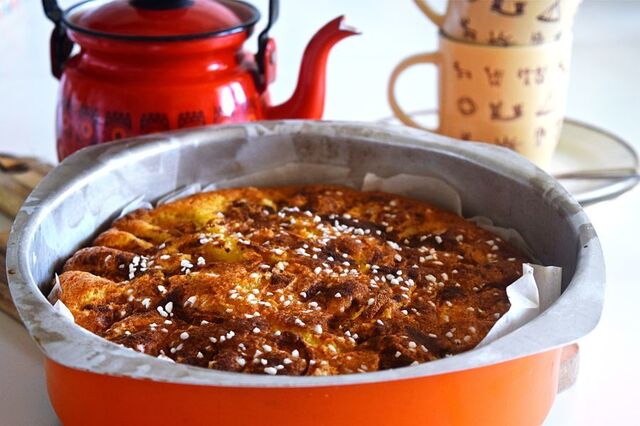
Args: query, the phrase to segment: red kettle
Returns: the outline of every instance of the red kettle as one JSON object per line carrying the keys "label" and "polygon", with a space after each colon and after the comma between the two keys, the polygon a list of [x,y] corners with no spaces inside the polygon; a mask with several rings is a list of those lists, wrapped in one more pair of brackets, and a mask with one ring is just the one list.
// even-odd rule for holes
{"label": "red kettle", "polygon": [[[254,55],[242,50],[243,43],[250,35],[260,15],[255,7],[240,0],[88,0],[62,11],[55,0],[43,0],[46,16],[56,24],[51,37],[51,63],[53,75],[61,80],[56,120],[58,158],[62,159],[79,149],[90,145],[136,135],[214,123],[238,122],[263,119],[300,118],[320,119],[324,109],[326,61],[330,50],[335,43],[358,32],[345,26],[342,17],[334,19],[317,32],[305,50],[296,89],[289,100],[280,105],[271,105],[267,88],[275,77],[275,41],[267,34],[278,17],[279,1],[270,0],[268,24],[258,37],[258,52]],[[72,54],[75,44],[79,45],[78,53]]]}

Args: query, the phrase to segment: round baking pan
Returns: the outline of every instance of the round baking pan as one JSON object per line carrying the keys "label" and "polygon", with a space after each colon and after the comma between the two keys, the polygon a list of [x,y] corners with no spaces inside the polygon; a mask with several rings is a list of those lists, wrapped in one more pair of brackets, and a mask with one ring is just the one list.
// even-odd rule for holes
{"label": "round baking pan", "polygon": [[[280,424],[451,424],[534,425],[543,422],[557,391],[561,348],[590,332],[599,320],[603,302],[604,266],[598,237],[578,203],[555,180],[519,156],[503,148],[483,144],[465,143],[425,132],[359,123],[284,121],[210,127],[144,137],[87,148],[68,158],[45,178],[26,201],[16,219],[10,239],[7,260],[11,292],[24,323],[45,354],[48,389],[55,410],[64,424]],[[405,173],[438,177],[459,191],[465,216],[482,215],[492,218],[496,225],[515,228],[521,233],[542,263],[563,267],[562,295],[552,306],[522,327],[488,345],[456,356],[414,366],[361,374],[320,377],[266,376],[225,372],[171,363],[124,348],[87,332],[57,312],[46,299],[53,276],[61,262],[108,225],[126,205],[143,194],[149,201],[194,182],[207,185],[291,163],[298,163],[347,168],[349,181],[373,171],[382,177]],[[286,184],[310,183],[312,172],[289,179]]]}

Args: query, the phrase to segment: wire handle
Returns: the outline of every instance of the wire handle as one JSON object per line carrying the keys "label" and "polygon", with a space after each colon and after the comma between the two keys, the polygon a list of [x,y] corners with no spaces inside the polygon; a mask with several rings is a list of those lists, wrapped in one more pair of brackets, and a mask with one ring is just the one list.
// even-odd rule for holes
{"label": "wire handle", "polygon": [[279,0],[269,0],[269,16],[267,25],[259,35],[258,38],[258,50],[255,56],[258,69],[258,74],[263,85],[267,84],[265,76],[269,64],[267,64],[267,51],[270,38],[269,37],[269,32],[274,24],[277,20],[279,15]]}
{"label": "wire handle", "polygon": [[52,21],[56,26],[60,24],[62,20],[63,13],[62,9],[58,6],[57,0],[44,0],[42,1],[45,14],[48,19]]}
{"label": "wire handle", "polygon": [[61,77],[64,66],[72,51],[73,47],[73,43],[68,37],[63,24],[63,18],[64,12],[59,6],[56,0],[42,0],[44,11],[47,18],[53,22],[55,26],[52,32],[50,40],[51,73],[58,79]]}

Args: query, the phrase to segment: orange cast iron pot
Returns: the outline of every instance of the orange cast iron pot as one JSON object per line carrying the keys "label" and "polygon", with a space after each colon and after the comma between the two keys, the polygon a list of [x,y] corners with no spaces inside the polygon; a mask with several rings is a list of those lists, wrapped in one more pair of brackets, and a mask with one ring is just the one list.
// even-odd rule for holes
{"label": "orange cast iron pot", "polygon": [[97,374],[67,367],[50,360],[46,362],[47,383],[51,401],[64,425],[109,425],[120,424],[143,425],[354,425],[538,425],[542,423],[552,405],[557,389],[561,348],[542,353],[494,365],[451,373],[393,381],[342,386],[275,388],[204,386],[167,383]]}
{"label": "orange cast iron pot", "polygon": [[[203,128],[90,147],[67,158],[43,180],[25,202],[15,219],[7,250],[7,269],[11,295],[26,327],[45,355],[49,393],[53,407],[65,425],[228,425],[243,424],[290,425],[539,425],[548,413],[558,388],[563,347],[583,337],[597,325],[604,301],[604,262],[598,236],[579,204],[556,181],[513,152],[487,145],[460,142],[432,134],[359,123],[300,121],[269,121]],[[438,361],[376,372],[325,377],[261,376],[220,371],[172,363],[120,347],[77,326],[47,300],[54,274],[64,260],[134,199],[158,200],[175,191],[225,182],[238,176],[248,178],[257,170],[277,170],[296,163],[305,171],[287,178],[291,185],[315,178],[307,163],[338,175],[347,167],[351,172],[350,178],[363,180],[371,170],[390,176],[407,173],[441,178],[458,190],[467,213],[492,217],[496,222],[518,229],[544,264],[562,266],[564,278],[560,296],[534,319],[485,346]],[[266,185],[264,174],[257,175]]]}

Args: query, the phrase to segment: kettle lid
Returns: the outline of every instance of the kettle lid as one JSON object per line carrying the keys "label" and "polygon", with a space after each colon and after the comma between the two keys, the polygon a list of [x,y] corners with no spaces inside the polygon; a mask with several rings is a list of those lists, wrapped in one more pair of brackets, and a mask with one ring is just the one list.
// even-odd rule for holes
{"label": "kettle lid", "polygon": [[259,11],[253,5],[237,0],[89,0],[73,6],[65,11],[63,18],[64,25],[74,31],[107,38],[137,41],[168,41],[187,40],[224,35],[244,31],[250,31],[260,17]]}

